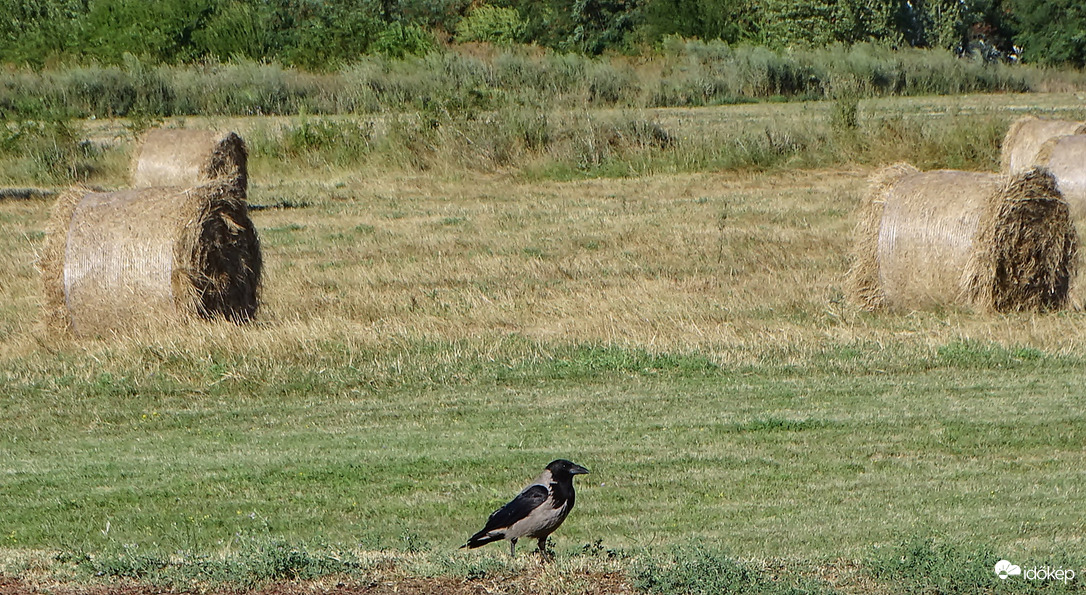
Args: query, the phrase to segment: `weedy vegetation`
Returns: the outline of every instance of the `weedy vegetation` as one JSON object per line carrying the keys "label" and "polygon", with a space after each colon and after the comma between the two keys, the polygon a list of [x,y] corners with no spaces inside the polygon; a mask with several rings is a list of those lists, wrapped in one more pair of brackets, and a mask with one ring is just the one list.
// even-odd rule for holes
{"label": "weedy vegetation", "polygon": [[[253,118],[166,118],[164,126],[227,126],[249,141],[252,215],[264,253],[266,278],[257,319],[246,326],[215,322],[94,339],[60,337],[36,321],[40,292],[37,269],[50,202],[36,198],[0,200],[0,354],[1,414],[0,572],[28,584],[139,582],[185,589],[250,588],[278,582],[366,585],[388,581],[423,592],[476,586],[562,593],[601,593],[633,588],[652,593],[1078,592],[1085,583],[1002,583],[991,570],[999,559],[1085,570],[1083,557],[1084,380],[1086,319],[1079,313],[983,315],[960,309],[870,314],[843,300],[854,211],[873,168],[902,159],[926,168],[997,169],[999,139],[1021,110],[1086,120],[1075,93],[875,98],[845,94],[827,101],[662,109],[506,106],[472,113],[438,107],[393,113]],[[128,121],[63,119],[38,126],[9,123],[0,158],[2,182],[10,186],[123,185],[133,143]],[[561,455],[593,470],[579,482],[577,508],[553,539],[555,562],[456,549],[484,516],[522,487],[539,466]]]}
{"label": "weedy vegetation", "polygon": [[877,44],[835,45],[820,49],[772,50],[760,47],[668,38],[655,53],[637,57],[594,57],[521,46],[464,45],[440,52],[394,57],[387,52],[365,55],[334,70],[315,73],[271,61],[233,60],[174,65],[126,54],[118,64],[62,63],[46,68],[10,67],[0,72],[0,116],[13,120],[67,117],[127,117],[138,127],[165,117],[383,113],[435,109],[466,113],[541,106],[563,109],[638,109],[837,99],[849,93],[862,97],[881,97],[1073,91],[1086,84],[1081,72],[967,59],[942,50],[895,49]]}

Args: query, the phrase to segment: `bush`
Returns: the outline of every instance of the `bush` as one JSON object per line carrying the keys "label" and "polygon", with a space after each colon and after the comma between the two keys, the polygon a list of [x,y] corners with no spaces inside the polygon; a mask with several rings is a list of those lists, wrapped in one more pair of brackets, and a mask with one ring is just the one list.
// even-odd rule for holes
{"label": "bush", "polygon": [[63,185],[87,181],[98,171],[104,152],[94,144],[84,141],[82,129],[77,125],[65,120],[54,120],[45,122],[29,121],[17,122],[12,125],[0,127],[0,157],[3,161],[3,166],[0,170],[0,184],[52,184]]}
{"label": "bush", "polygon": [[273,33],[269,28],[270,15],[249,3],[235,1],[223,4],[217,12],[210,17],[206,26],[193,33],[193,40],[196,45],[202,48],[206,55],[216,59],[224,60],[235,58],[258,60],[273,53],[274,42]]}
{"label": "bush", "polygon": [[467,16],[458,22],[456,28],[456,39],[460,42],[484,42],[505,45],[521,41],[526,29],[526,23],[515,9],[483,5],[476,8]]}
{"label": "bush", "polygon": [[389,57],[401,59],[409,55],[421,56],[430,53],[436,46],[433,36],[417,25],[405,25],[398,23],[393,23],[378,34],[376,41],[372,46],[375,51]]}
{"label": "bush", "polygon": [[312,73],[273,62],[263,63],[239,58],[227,63],[211,62],[195,65],[161,65],[128,54],[121,65],[68,66],[38,71],[25,68],[0,70],[0,116],[13,119],[36,119],[48,115],[70,117],[209,115],[349,114],[359,111],[445,110],[469,117],[474,113],[510,107],[546,106],[553,109],[615,106],[636,108],[723,104],[767,99],[825,99],[844,85],[853,85],[858,99],[887,95],[952,94],[1056,88],[1086,88],[1086,75],[962,59],[942,51],[915,50],[895,51],[877,45],[840,46],[814,51],[782,51],[671,39],[657,58],[644,63],[620,57],[592,58],[577,54],[533,53],[518,47],[504,48],[490,58],[434,50],[434,40],[421,28],[395,24],[382,31],[372,46],[384,54],[361,56],[334,72]]}
{"label": "bush", "polygon": [[287,158],[318,158],[322,161],[342,166],[358,163],[373,151],[373,122],[362,123],[351,120],[337,121],[326,119],[315,120],[305,120],[298,124],[285,129],[281,139],[272,142],[273,149],[263,143],[258,149],[265,154],[280,152]]}
{"label": "bush", "polygon": [[[371,2],[364,0],[339,0],[335,2],[322,2],[313,4],[313,13],[307,15],[286,34],[287,40],[279,42],[282,47],[279,53],[289,63],[303,66],[312,70],[327,70],[357,60],[387,33],[381,31],[382,23]],[[283,19],[291,18],[284,14],[279,16]]]}

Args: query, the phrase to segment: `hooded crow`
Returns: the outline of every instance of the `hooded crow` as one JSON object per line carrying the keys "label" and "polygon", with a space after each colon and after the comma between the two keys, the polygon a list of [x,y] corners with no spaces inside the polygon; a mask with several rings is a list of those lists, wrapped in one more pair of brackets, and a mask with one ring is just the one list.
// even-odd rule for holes
{"label": "hooded crow", "polygon": [[540,553],[544,553],[548,536],[558,528],[572,509],[575,501],[573,475],[590,473],[586,468],[564,459],[559,459],[550,463],[541,474],[514,499],[490,515],[483,529],[471,536],[461,548],[476,548],[489,543],[506,539],[510,541],[510,555],[515,556],[516,543],[520,537],[537,538]]}

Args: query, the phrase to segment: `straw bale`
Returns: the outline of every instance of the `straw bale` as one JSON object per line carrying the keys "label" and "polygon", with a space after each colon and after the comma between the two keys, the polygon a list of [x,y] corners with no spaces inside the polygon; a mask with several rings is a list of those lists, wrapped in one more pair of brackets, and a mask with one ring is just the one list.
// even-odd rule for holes
{"label": "straw bale", "polygon": [[1001,171],[1005,174],[1018,174],[1033,169],[1038,153],[1043,145],[1051,138],[1068,135],[1086,134],[1086,122],[1045,119],[1030,116],[1025,116],[1013,122],[1005,136],[1002,144]]}
{"label": "straw bale", "polygon": [[258,236],[248,215],[243,191],[234,185],[219,183],[190,188],[154,188],[98,193],[75,187],[58,198],[48,225],[41,266],[47,320],[54,329],[67,329],[80,336],[99,335],[194,318],[223,318],[239,323],[251,320],[256,313],[262,265]]}
{"label": "straw bale", "polygon": [[1052,138],[1045,142],[1038,151],[1033,165],[1047,169],[1055,176],[1059,190],[1070,206],[1072,218],[1079,223],[1086,221],[1086,133]]}
{"label": "straw bale", "polygon": [[[1086,229],[1086,135],[1079,134],[1056,137],[1048,140],[1038,152],[1035,162],[1037,166],[1046,168],[1055,176],[1059,190],[1068,203],[1072,219],[1080,236]],[[1072,282],[1069,299],[1073,308],[1081,310],[1086,308],[1086,279],[1078,274]],[[1076,271],[1085,271],[1082,260],[1084,256],[1080,253]]]}
{"label": "straw bale", "polygon": [[1060,196],[1052,176],[1039,168],[1014,177],[948,170],[921,172],[900,164],[879,172],[873,179],[857,225],[855,254],[849,282],[850,297],[863,307],[903,310],[962,304],[982,310],[1010,311],[1023,310],[1045,311],[1064,307],[1076,257],[1077,239],[1066,202]]}
{"label": "straw bale", "polygon": [[980,222],[974,257],[967,268],[965,280],[967,297],[976,304],[999,312],[1018,311],[1051,311],[1067,306],[1071,281],[1075,272],[1078,238],[1068,205],[1060,193],[1054,176],[1045,169],[1035,168],[1024,173],[1003,180],[998,192],[998,200],[992,201]]}
{"label": "straw bale", "polygon": [[223,179],[247,192],[247,150],[243,139],[234,132],[220,133],[208,130],[186,129],[159,129],[149,130],[144,136],[132,167],[132,188],[164,187],[191,187]]}
{"label": "straw bale", "polygon": [[919,173],[918,169],[906,163],[900,163],[878,170],[870,181],[869,190],[866,198],[859,207],[856,227],[854,231],[855,247],[847,286],[853,300],[868,309],[875,310],[884,306],[884,294],[879,276],[879,240],[884,210],[893,188],[901,178]]}

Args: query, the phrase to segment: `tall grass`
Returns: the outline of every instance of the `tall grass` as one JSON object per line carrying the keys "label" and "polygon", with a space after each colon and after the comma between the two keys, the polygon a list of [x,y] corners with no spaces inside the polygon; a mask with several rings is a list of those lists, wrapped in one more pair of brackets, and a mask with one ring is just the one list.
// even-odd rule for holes
{"label": "tall grass", "polygon": [[761,170],[783,167],[825,167],[845,164],[876,165],[906,160],[924,167],[936,166],[978,170],[997,169],[1000,142],[1011,116],[952,114],[936,122],[870,107],[864,111],[853,97],[797,109],[778,107],[779,119],[735,122],[722,111],[717,121],[671,113],[640,110],[554,112],[531,108],[508,108],[468,118],[432,110],[409,115],[336,118],[308,117],[296,123],[255,129],[250,144],[259,161],[253,165],[281,172],[303,167],[324,166],[364,168],[378,164],[407,171],[476,172],[515,172],[527,179],[573,179],[587,177],[619,177],[726,169]]}
{"label": "tall grass", "polygon": [[97,179],[115,177],[123,170],[123,149],[110,145],[105,145],[89,141],[81,123],[65,119],[40,121],[20,121],[0,126],[0,184],[5,186],[30,184],[63,185],[88,182]]}
{"label": "tall grass", "polygon": [[[784,167],[826,167],[847,164],[876,165],[905,160],[923,167],[947,167],[977,170],[996,170],[1000,142],[1011,115],[951,113],[937,121],[885,108],[851,95],[832,102],[772,107],[778,117],[727,110],[689,114],[656,110],[584,110],[558,111],[527,107],[507,107],[496,111],[467,115],[438,108],[406,113],[371,116],[304,116],[290,120],[238,122],[252,154],[251,166],[259,179],[264,173],[303,175],[314,168],[360,169],[391,168],[397,171],[454,174],[465,172],[515,172],[523,178],[568,180],[589,177],[618,177],[727,169],[762,170]],[[119,138],[105,138],[88,123],[72,120],[13,122],[0,131],[0,184],[63,186],[75,182],[122,186],[133,137],[155,119],[131,118]]]}
{"label": "tall grass", "polygon": [[40,118],[44,112],[77,117],[127,116],[138,113],[162,116],[193,115],[342,114],[439,107],[458,114],[516,106],[542,106],[567,109],[591,107],[663,107],[713,105],[770,99],[821,99],[844,84],[853,85],[862,97],[983,92],[1013,92],[1084,88],[1086,81],[1082,73],[1051,71],[1029,66],[985,63],[933,50],[891,50],[877,45],[835,46],[826,49],[773,51],[763,48],[671,39],[648,61],[619,57],[596,58],[518,48],[433,52],[421,57],[368,56],[331,74],[316,74],[276,64],[243,61],[178,66],[148,63],[128,55],[121,66],[71,65],[37,71],[17,68],[0,71],[0,118]]}

